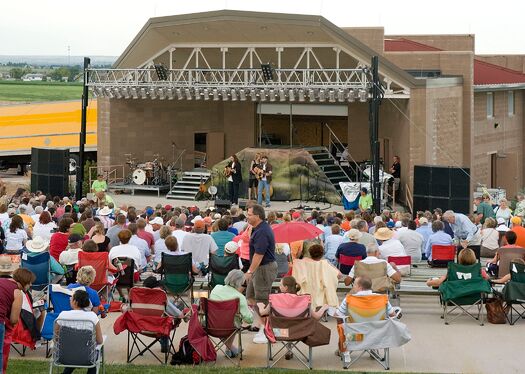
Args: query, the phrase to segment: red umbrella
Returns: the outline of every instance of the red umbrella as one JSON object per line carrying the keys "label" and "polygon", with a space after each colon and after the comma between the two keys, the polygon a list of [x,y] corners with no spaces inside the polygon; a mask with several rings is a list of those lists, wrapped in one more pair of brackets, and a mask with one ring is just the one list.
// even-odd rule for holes
{"label": "red umbrella", "polygon": [[318,228],[310,223],[302,222],[286,222],[284,223],[272,225],[272,228],[274,232],[275,242],[278,243],[288,243],[296,241],[311,239],[315,238],[324,233]]}

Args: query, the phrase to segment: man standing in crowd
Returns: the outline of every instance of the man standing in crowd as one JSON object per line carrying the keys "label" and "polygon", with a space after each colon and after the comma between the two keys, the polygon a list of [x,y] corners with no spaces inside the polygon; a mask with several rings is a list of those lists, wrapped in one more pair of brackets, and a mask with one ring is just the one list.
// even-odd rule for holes
{"label": "man standing in crowd", "polygon": [[475,213],[477,218],[476,222],[480,222],[483,225],[486,219],[495,217],[494,211],[490,203],[490,195],[485,194],[483,197],[475,197],[474,202],[477,208]]}
{"label": "man standing in crowd", "polygon": [[[273,231],[269,224],[265,221],[265,211],[261,205],[256,204],[249,208],[247,214],[248,222],[253,228],[249,243],[250,259],[250,266],[246,274],[247,288],[246,295],[249,305],[255,305],[257,301],[267,305],[273,282],[277,276],[278,268],[275,255],[275,240]],[[266,344],[267,340],[264,334],[264,325],[261,324],[258,334],[254,338],[254,343],[262,344]]]}
{"label": "man standing in crowd", "polygon": [[394,179],[393,184],[393,189],[395,190],[396,194],[397,195],[399,191],[400,181],[401,171],[400,160],[399,156],[395,155],[393,159],[393,163],[390,169],[390,175],[391,173]]}
{"label": "man standing in crowd", "polygon": [[460,239],[460,245],[458,249],[469,247],[474,250],[478,259],[480,255],[481,238],[480,231],[476,225],[465,215],[460,213],[455,213],[451,210],[447,210],[443,215],[444,220],[449,223],[454,234],[454,237]]}
{"label": "man standing in crowd", "polygon": [[192,253],[192,260],[197,264],[203,264],[207,266],[209,262],[209,255],[215,253],[218,248],[212,237],[205,232],[206,226],[204,220],[197,220],[194,224],[194,232],[186,234],[182,243],[182,251],[189,253]]}
{"label": "man standing in crowd", "polygon": [[230,201],[232,205],[238,205],[239,187],[242,181],[242,174],[241,165],[239,160],[235,154],[230,157],[230,160],[226,167],[228,174],[227,178],[229,187],[229,193]]}

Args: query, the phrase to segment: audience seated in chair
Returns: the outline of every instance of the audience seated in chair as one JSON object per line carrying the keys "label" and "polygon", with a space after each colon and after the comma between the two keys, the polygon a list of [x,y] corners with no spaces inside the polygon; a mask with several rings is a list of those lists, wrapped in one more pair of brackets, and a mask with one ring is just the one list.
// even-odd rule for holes
{"label": "audience seated in chair", "polygon": [[338,280],[344,276],[328,260],[323,258],[324,250],[320,244],[315,244],[309,247],[310,258],[304,258],[301,260],[295,260],[293,264],[292,275],[300,286],[299,294],[307,294],[311,295],[313,308],[317,308],[326,304],[334,307],[339,304],[337,294]]}
{"label": "audience seated in chair", "polygon": [[[475,254],[473,250],[469,248],[465,248],[460,251],[458,257],[458,261],[460,265],[474,265],[477,261]],[[447,275],[444,275],[438,278],[432,278],[426,281],[427,286],[432,287],[439,287],[443,282],[447,280]],[[489,278],[487,274],[483,268],[481,270],[481,274],[484,279],[488,279]]]}
{"label": "audience seated in chair", "polygon": [[[516,233],[513,231],[507,231],[504,235],[504,240],[507,244],[498,249],[497,249],[496,253],[492,259],[488,261],[486,267],[487,267],[487,271],[490,275],[497,276],[503,276],[509,271],[504,271],[505,274],[499,275],[500,271],[499,270],[500,267],[501,253],[508,249],[514,249],[518,251],[521,250],[525,253],[525,249],[522,248],[516,245],[517,237]],[[507,259],[506,263],[507,262],[511,259]]]}
{"label": "audience seated in chair", "polygon": [[[386,260],[379,258],[380,254],[378,249],[374,247],[367,247],[367,256],[364,260],[356,262],[356,265],[352,269],[349,274],[345,279],[344,282],[347,286],[353,283],[353,280],[358,276],[363,276],[361,275],[370,276],[367,274],[361,274],[360,268],[363,266],[357,265],[359,263],[363,265],[367,265],[384,264],[384,274],[381,276],[389,279],[395,283],[401,283],[401,275],[396,269],[395,265],[389,264]],[[373,283],[375,282],[375,277],[370,277]],[[376,287],[371,288],[376,290]],[[356,268],[358,269],[356,274]]]}
{"label": "audience seated in chair", "polygon": [[[213,301],[222,301],[226,300],[239,299],[239,309],[242,320],[242,322],[251,323],[253,322],[253,312],[248,308],[248,304],[246,298],[242,293],[244,290],[245,278],[244,273],[240,270],[232,270],[225,279],[225,285],[218,285],[214,287],[210,294],[209,299]],[[228,349],[227,353],[230,358],[236,357],[240,352],[239,348],[238,348],[233,345],[234,335],[230,339],[225,342]]]}
{"label": "audience seated in chair", "polygon": [[[90,310],[89,311],[90,301],[88,293],[82,290],[77,290],[71,298],[71,304],[72,310],[68,311],[64,311],[60,313],[56,321],[55,328],[55,335],[59,334],[61,324],[61,320],[72,321],[78,320],[79,321],[92,321],[95,326],[96,336],[96,344],[103,344],[103,338],[100,324],[97,315]],[[87,370],[87,374],[94,374],[98,370],[94,367]],[[63,373],[68,374],[72,373],[74,369],[72,368],[65,368]],[[71,327],[71,324],[67,325]]]}
{"label": "audience seated in chair", "polygon": [[[511,274],[509,271],[509,273],[500,278],[491,280],[490,282],[492,283],[499,284],[504,284],[510,281],[511,279]],[[525,265],[525,260],[521,258],[516,258],[511,260],[511,263],[518,263],[524,265]]]}
{"label": "audience seated in chair", "polygon": [[96,290],[95,290],[89,286],[94,282],[96,275],[95,269],[91,266],[87,265],[80,268],[77,273],[76,283],[72,283],[67,286],[68,289],[72,289],[77,288],[83,286],[88,294],[91,305],[91,309],[94,313],[98,313],[101,303],[100,298]]}

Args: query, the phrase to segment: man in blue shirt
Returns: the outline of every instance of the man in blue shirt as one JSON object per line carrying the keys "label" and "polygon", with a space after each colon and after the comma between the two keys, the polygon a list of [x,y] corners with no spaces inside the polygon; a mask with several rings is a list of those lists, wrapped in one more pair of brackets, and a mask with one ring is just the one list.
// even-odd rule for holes
{"label": "man in blue shirt", "polygon": [[437,220],[432,223],[432,228],[433,234],[430,235],[426,243],[425,250],[425,254],[429,262],[432,258],[432,245],[450,245],[453,243],[452,238],[448,234],[444,232],[444,225],[442,221]]}
{"label": "man in blue shirt", "polygon": [[[416,233],[417,232],[423,236],[423,246],[422,244],[423,252],[426,247],[427,242],[429,237],[433,232],[431,227],[428,223],[428,219],[425,217],[421,217],[419,220],[419,224],[420,226],[416,229]],[[422,254],[425,255],[425,253]]]}
{"label": "man in blue shirt", "polygon": [[360,257],[364,260],[367,256],[367,249],[363,244],[359,244],[358,241],[361,237],[362,233],[356,229],[350,229],[346,235],[350,241],[349,242],[340,244],[336,251],[335,258],[339,261],[340,265],[339,269],[343,274],[348,275],[352,268],[352,265],[345,265],[341,264],[342,260],[340,259],[341,255],[345,256]]}
{"label": "man in blue shirt", "polygon": [[469,247],[476,246],[480,246],[480,240],[481,236],[478,228],[466,215],[459,213],[455,213],[451,210],[447,210],[443,215],[443,219],[449,223],[454,233],[454,236],[458,238],[463,246],[469,245]]}
{"label": "man in blue shirt", "polygon": [[232,232],[228,231],[228,221],[222,217],[218,222],[218,226],[219,230],[211,233],[211,236],[214,240],[218,248],[215,255],[222,257],[224,256],[224,248],[225,244],[232,240],[236,236]]}

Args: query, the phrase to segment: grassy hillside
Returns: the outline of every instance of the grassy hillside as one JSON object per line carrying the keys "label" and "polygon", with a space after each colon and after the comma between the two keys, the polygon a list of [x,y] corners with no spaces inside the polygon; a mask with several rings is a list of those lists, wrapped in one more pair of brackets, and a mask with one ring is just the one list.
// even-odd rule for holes
{"label": "grassy hillside", "polygon": [[81,99],[82,91],[82,84],[76,83],[48,82],[33,82],[11,81],[0,81],[0,101],[25,102],[36,102],[55,101]]}

